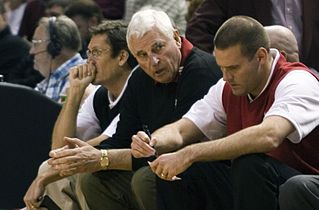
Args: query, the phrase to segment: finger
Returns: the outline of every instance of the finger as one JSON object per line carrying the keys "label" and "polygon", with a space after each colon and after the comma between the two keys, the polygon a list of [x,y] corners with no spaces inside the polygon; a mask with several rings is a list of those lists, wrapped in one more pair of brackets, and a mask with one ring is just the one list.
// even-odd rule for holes
{"label": "finger", "polygon": [[157,159],[150,163],[150,164],[152,171],[160,177],[161,177],[163,169],[162,168],[159,163],[158,158]]}
{"label": "finger", "polygon": [[57,160],[57,159],[61,159],[65,157],[68,157],[76,155],[78,150],[76,149],[78,148],[75,148],[71,149],[67,149],[61,150],[57,152],[55,151],[53,155],[50,157],[52,157],[51,161],[52,160],[51,162]]}
{"label": "finger", "polygon": [[71,78],[75,79],[76,78],[78,77],[78,71],[77,67],[75,67],[71,69],[70,72]]}
{"label": "finger", "polygon": [[88,145],[87,143],[77,138],[64,137],[64,140],[69,144],[74,146],[75,147],[80,147]]}
{"label": "finger", "polygon": [[132,149],[131,151],[132,155],[136,158],[139,158],[146,157],[145,154],[144,154],[137,150]]}
{"label": "finger", "polygon": [[70,146],[66,145],[62,147],[57,149],[52,150],[49,152],[49,156],[53,158],[57,157],[60,152],[69,148],[69,147]]}
{"label": "finger", "polygon": [[149,144],[150,140],[149,135],[148,137],[148,133],[147,135],[144,131],[140,131],[136,134],[139,138],[140,139],[144,142],[148,144]]}
{"label": "finger", "polygon": [[89,65],[89,69],[91,73],[91,75],[95,77],[95,76],[97,69],[96,65],[93,63],[89,63],[88,67]]}
{"label": "finger", "polygon": [[141,141],[139,137],[135,135],[133,135],[132,140],[131,147],[132,149],[137,151],[143,154],[144,158],[145,157],[151,156],[155,154],[155,152],[154,148],[150,147],[151,146],[145,143],[146,142]]}
{"label": "finger", "polygon": [[152,137],[149,144],[150,144],[151,147],[154,147],[155,146],[157,142],[157,138],[156,137]]}
{"label": "finger", "polygon": [[136,143],[137,144],[142,148],[148,152],[149,153],[155,153],[155,151],[153,147],[152,148],[150,144],[149,143],[149,139],[147,135],[146,136],[144,132],[141,133],[144,133],[144,139],[140,137],[142,136],[137,135],[133,135],[132,138],[132,142]]}
{"label": "finger", "polygon": [[68,176],[75,175],[73,174],[77,173],[77,168],[71,168],[67,170],[61,170],[59,174],[59,175],[63,177]]}
{"label": "finger", "polygon": [[77,68],[78,72],[78,79],[80,79],[80,81],[83,77],[83,65],[79,65]]}
{"label": "finger", "polygon": [[[57,159],[52,159],[48,161],[49,165],[55,169],[56,170],[61,170],[70,168],[70,166],[74,166],[74,164],[76,161],[78,159],[73,156],[67,156],[69,157],[65,157]],[[78,165],[75,166],[78,167]]]}
{"label": "finger", "polygon": [[82,73],[82,77],[85,78],[88,76],[88,65],[86,64],[83,65]]}
{"label": "finger", "polygon": [[175,176],[174,176],[170,179],[173,181],[177,181],[182,180],[182,178]]}

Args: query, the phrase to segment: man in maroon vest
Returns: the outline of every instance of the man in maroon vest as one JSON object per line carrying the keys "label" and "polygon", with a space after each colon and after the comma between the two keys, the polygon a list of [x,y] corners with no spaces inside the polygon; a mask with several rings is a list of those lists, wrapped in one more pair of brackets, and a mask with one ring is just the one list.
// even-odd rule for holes
{"label": "man in maroon vest", "polygon": [[[232,177],[235,209],[267,209],[271,210],[278,209],[278,201],[279,187],[289,178],[299,174],[319,174],[319,142],[316,138],[319,134],[319,85],[318,78],[309,71],[307,67],[300,63],[290,63],[275,49],[270,49],[270,42],[262,25],[254,19],[244,16],[235,16],[226,21],[219,29],[214,40],[216,61],[223,73],[223,79],[211,88],[206,96],[194,104],[187,114],[180,120],[164,127],[154,132],[150,140],[144,132],[140,132],[132,138],[132,153],[135,157],[148,156],[156,153],[160,155],[150,165],[153,171],[162,179],[169,180],[184,171],[194,163],[202,161],[232,160]],[[185,147],[175,152],[163,154],[163,153]],[[196,143],[205,138],[211,141]]]}

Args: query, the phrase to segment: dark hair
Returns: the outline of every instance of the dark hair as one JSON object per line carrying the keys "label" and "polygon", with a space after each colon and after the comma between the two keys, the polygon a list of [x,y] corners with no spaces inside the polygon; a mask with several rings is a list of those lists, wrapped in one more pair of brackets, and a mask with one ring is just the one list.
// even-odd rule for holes
{"label": "dark hair", "polygon": [[94,17],[96,17],[99,24],[102,21],[103,17],[103,15],[100,7],[92,0],[76,0],[78,1],[73,1],[66,7],[65,11],[65,15],[71,18],[75,16],[79,15],[87,19]]}
{"label": "dark hair", "polygon": [[119,55],[120,51],[123,50],[127,51],[129,54],[128,63],[132,68],[136,66],[137,62],[130,52],[128,48],[127,42],[126,39],[127,27],[127,23],[124,22],[120,20],[106,20],[97,26],[91,28],[90,30],[92,34],[92,35],[96,35],[105,34],[107,37],[105,41],[111,46],[111,55],[113,58]]}
{"label": "dark hair", "polygon": [[215,48],[222,49],[226,49],[233,46],[239,44],[241,48],[241,53],[250,59],[252,59],[256,52],[260,47],[263,47],[269,51],[270,46],[270,42],[268,37],[263,27],[259,22],[254,19],[250,17],[244,16],[234,16],[223,23],[221,27],[218,30],[215,36],[214,41]]}
{"label": "dark hair", "polygon": [[69,2],[68,0],[51,0],[47,2],[47,8],[50,8],[56,5],[63,7],[61,8],[66,8],[64,7],[68,6]]}

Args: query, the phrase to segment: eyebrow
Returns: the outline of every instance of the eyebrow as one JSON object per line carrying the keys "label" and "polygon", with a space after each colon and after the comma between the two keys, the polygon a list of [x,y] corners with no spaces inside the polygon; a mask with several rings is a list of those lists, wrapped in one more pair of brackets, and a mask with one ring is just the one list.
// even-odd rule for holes
{"label": "eyebrow", "polygon": [[220,67],[225,69],[228,70],[233,70],[240,67],[240,65],[238,64],[235,65],[223,66]]}

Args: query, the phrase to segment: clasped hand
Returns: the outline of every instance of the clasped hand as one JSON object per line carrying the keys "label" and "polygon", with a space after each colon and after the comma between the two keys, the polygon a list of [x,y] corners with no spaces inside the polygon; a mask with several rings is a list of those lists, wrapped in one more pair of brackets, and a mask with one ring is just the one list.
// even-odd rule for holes
{"label": "clasped hand", "polygon": [[[152,162],[148,162],[152,170],[159,178],[170,181],[180,180],[180,178],[176,176],[181,173],[187,169],[190,165],[185,160],[182,153],[176,152],[171,153],[163,154],[159,156]],[[144,131],[139,131],[137,134],[132,136],[131,151],[132,155],[136,158],[148,157],[156,155],[156,151],[153,147],[157,141],[156,137],[149,138],[149,137]]]}
{"label": "clasped hand", "polygon": [[65,141],[68,143],[64,147],[50,151],[49,156],[52,157],[48,160],[48,164],[52,166],[54,169],[59,171],[60,176],[69,176],[77,173],[90,172],[94,172],[99,170],[99,163],[101,155],[100,151],[96,149],[92,146],[85,142],[76,138],[71,138],[65,137]]}

